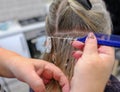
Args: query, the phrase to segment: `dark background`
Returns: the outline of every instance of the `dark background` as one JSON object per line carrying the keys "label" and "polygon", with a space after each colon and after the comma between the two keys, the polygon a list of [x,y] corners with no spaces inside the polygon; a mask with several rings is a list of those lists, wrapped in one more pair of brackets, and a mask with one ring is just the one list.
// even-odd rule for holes
{"label": "dark background", "polygon": [[112,19],[113,27],[113,31],[112,29],[113,33],[113,34],[120,35],[120,0],[104,0],[106,4],[107,8],[110,13]]}

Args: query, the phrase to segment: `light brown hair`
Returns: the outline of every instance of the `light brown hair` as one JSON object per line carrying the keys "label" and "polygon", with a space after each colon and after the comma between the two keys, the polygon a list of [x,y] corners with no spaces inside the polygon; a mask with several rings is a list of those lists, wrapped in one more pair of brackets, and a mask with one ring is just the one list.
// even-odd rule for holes
{"label": "light brown hair", "polygon": [[[46,29],[47,35],[52,38],[50,38],[51,42],[51,51],[48,53],[44,53],[43,59],[48,61],[54,64],[60,68],[65,74],[68,78],[70,81],[71,79],[73,74],[74,68],[75,60],[71,55],[71,54],[74,49],[70,44],[69,45],[70,40],[62,39],[61,38],[68,38],[70,37],[74,38],[82,36],[86,34],[91,31],[97,33],[95,32],[100,33],[111,34],[111,20],[109,14],[106,9],[104,2],[101,0],[90,0],[90,2],[92,6],[92,8],[88,10],[83,7],[83,5],[76,0],[53,0],[52,4],[51,4],[49,13],[46,20]],[[48,84],[47,85],[47,92],[61,92],[61,89],[57,81],[53,80]],[[55,37],[54,39],[51,37]],[[61,37],[60,38],[56,38],[57,37],[59,37]]]}

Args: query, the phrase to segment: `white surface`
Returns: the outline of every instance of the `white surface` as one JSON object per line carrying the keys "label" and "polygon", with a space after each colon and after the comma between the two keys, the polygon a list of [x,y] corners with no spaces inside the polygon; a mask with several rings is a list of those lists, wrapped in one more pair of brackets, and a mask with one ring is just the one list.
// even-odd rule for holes
{"label": "white surface", "polygon": [[21,55],[26,57],[30,57],[30,54],[28,48],[27,43],[23,34],[21,33],[14,35],[3,38],[0,39],[0,47],[2,47],[9,50],[13,51]]}
{"label": "white surface", "polygon": [[[2,86],[2,90],[3,89],[7,92],[29,92],[29,86],[25,83],[21,82],[16,79],[12,79],[4,78],[0,77],[0,82]],[[7,85],[6,86],[6,84],[7,84]]]}
{"label": "white surface", "polygon": [[19,25],[15,25],[11,27],[7,30],[3,31],[0,31],[0,38],[11,35],[25,32],[29,31],[33,31],[33,30],[38,28],[45,27],[45,22],[39,22],[41,23],[30,24],[32,25],[22,27]]}
{"label": "white surface", "polygon": [[0,0],[0,21],[4,21],[12,19],[22,20],[21,19],[29,18],[41,15],[42,14],[46,13],[46,11],[45,4],[50,2],[51,1],[53,0]]}
{"label": "white surface", "polygon": [[[40,32],[42,27],[43,29],[45,26],[45,22],[41,22],[41,23],[32,24],[28,26],[22,27],[20,25],[16,24],[10,27],[8,30],[4,31],[0,31],[0,46],[5,48],[16,52],[26,57],[30,57],[29,54],[28,48],[26,44],[27,44],[24,36],[24,33],[28,33],[32,36],[33,34],[30,33],[33,33],[38,33],[36,32],[40,33],[39,30]],[[16,80],[17,79],[10,80],[12,79],[5,79],[5,83],[6,81],[8,86],[11,91],[12,92],[29,92],[29,88],[28,85],[25,84]],[[38,31],[35,31],[35,29],[38,29]],[[1,84],[1,80],[0,78],[0,82]],[[5,85],[4,87],[6,87]]]}

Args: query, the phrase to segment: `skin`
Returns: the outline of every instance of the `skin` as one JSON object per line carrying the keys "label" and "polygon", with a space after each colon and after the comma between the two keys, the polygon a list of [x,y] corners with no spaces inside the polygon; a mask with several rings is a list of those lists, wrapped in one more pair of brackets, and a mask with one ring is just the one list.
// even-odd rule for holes
{"label": "skin", "polygon": [[[104,92],[104,89],[107,82],[112,71],[112,70],[114,63],[114,50],[112,47],[102,46],[97,47],[97,42],[95,36],[91,32],[86,40],[85,44],[77,41],[73,41],[72,45],[79,50],[75,51],[73,54],[73,56],[77,59],[78,59],[75,66],[74,73],[71,83],[71,87],[70,92]],[[69,84],[67,79],[63,73],[62,74],[61,70],[54,65],[45,61],[41,60],[31,59],[26,58],[19,55],[10,51],[0,48],[0,71],[0,76],[11,78],[16,78],[30,85],[32,89],[36,92],[45,92],[45,83],[47,83],[49,82],[51,78],[53,78],[58,81],[62,87],[62,92],[69,92]]]}
{"label": "skin", "polygon": [[16,78],[30,85],[30,86],[34,91],[35,92],[45,92],[45,84],[49,82],[50,80],[50,79],[54,78],[55,80],[59,81],[59,83],[62,87],[62,91],[65,92],[69,92],[69,85],[68,81],[66,77],[63,73],[59,68],[52,64],[42,60],[32,59],[26,58],[19,55],[13,52],[6,50],[2,48],[0,48],[0,76],[10,78]]}
{"label": "skin", "polygon": [[85,44],[81,42],[75,41],[74,40],[72,44],[75,48],[79,49],[73,53],[73,56],[79,61],[77,61],[75,66],[74,75],[71,82],[71,91],[69,92],[104,92],[104,89],[109,78],[111,74],[114,63],[114,48],[106,46],[99,46],[98,47],[96,38],[93,33],[90,33],[87,38]]}

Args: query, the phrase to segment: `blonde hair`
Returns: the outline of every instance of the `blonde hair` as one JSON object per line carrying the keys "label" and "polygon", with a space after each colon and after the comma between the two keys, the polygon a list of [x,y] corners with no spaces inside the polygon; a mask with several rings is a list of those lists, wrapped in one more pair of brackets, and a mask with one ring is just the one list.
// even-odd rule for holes
{"label": "blonde hair", "polygon": [[[48,53],[44,53],[43,59],[48,61],[54,64],[60,68],[65,74],[68,78],[70,81],[73,75],[75,59],[71,56],[71,54],[74,49],[69,43],[70,43],[70,40],[62,39],[60,39],[63,37],[67,37],[67,38],[71,37],[74,38],[80,36],[82,36],[91,31],[94,32],[100,33],[111,34],[111,20],[109,14],[106,9],[104,2],[101,0],[90,0],[92,7],[90,10],[85,9],[81,3],[80,3],[76,0],[54,0],[51,5],[49,14],[46,20],[46,29],[47,35],[51,37],[51,45],[51,51]],[[61,92],[61,89],[57,81],[53,80],[48,84],[47,85],[47,92]],[[60,38],[58,38],[55,37],[60,37]],[[52,38],[53,37],[54,37],[56,38]]]}

